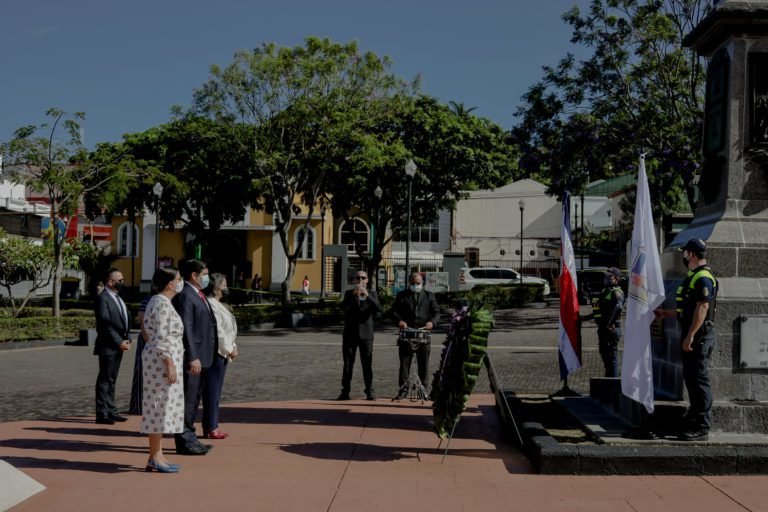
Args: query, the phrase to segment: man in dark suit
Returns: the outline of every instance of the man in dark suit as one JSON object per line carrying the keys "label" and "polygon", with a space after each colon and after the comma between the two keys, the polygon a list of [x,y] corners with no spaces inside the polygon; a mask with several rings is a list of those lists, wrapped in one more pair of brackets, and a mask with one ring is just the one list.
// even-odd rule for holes
{"label": "man in dark suit", "polygon": [[[396,298],[393,307],[392,313],[401,330],[411,327],[416,329],[423,328],[430,332],[439,320],[439,308],[433,293],[423,289],[423,279],[420,273],[414,271],[409,278],[409,288],[399,293]],[[409,377],[413,353],[409,345],[401,344],[399,348],[400,365],[399,378],[400,394],[403,395],[402,387]],[[430,351],[430,343],[421,343],[416,353],[419,377],[426,389],[427,383],[428,366]]]}
{"label": "man in dark suit", "polygon": [[375,395],[373,387],[372,356],[374,332],[374,315],[382,310],[376,292],[367,289],[368,279],[367,273],[361,270],[356,272],[354,277],[355,285],[351,290],[347,290],[342,303],[345,313],[345,323],[342,342],[343,361],[342,390],[337,400],[349,400],[352,375],[356,351],[359,349],[367,400],[375,400]]}
{"label": "man in dark suit", "polygon": [[110,268],[107,272],[104,282],[104,290],[97,296],[95,310],[97,334],[93,353],[99,357],[99,371],[95,388],[96,423],[105,424],[126,421],[126,419],[118,414],[115,404],[115,383],[117,379],[123,354],[130,348],[129,332],[130,328],[130,318],[126,305],[119,295],[124,283],[122,274],[117,268]]}
{"label": "man in dark suit", "polygon": [[212,364],[218,345],[216,320],[213,312],[202,290],[208,286],[209,281],[208,270],[203,262],[193,259],[185,262],[180,269],[185,283],[183,290],[173,298],[173,303],[184,325],[183,343],[185,351],[184,358],[185,371],[184,376],[184,431],[180,434],[175,434],[176,452],[183,455],[205,455],[211,447],[201,444],[196,435],[194,423],[197,411],[206,382],[208,369]]}

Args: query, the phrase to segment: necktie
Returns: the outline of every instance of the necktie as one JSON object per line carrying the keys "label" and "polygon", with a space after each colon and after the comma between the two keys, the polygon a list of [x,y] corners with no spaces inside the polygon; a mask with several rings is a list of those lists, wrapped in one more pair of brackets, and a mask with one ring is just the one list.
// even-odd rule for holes
{"label": "necktie", "polygon": [[125,326],[128,327],[128,319],[126,309],[124,303],[120,297],[119,296],[115,296],[115,297],[117,301],[122,318]]}

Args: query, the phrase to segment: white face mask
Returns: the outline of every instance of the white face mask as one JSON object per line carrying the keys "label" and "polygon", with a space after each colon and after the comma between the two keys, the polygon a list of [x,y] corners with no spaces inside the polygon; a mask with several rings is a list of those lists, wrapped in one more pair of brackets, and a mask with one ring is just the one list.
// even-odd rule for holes
{"label": "white face mask", "polygon": [[175,285],[174,289],[177,294],[182,292],[184,286],[184,282],[183,281],[179,281],[175,283]]}
{"label": "white face mask", "polygon": [[419,293],[422,289],[422,284],[411,284],[409,289],[415,293]]}

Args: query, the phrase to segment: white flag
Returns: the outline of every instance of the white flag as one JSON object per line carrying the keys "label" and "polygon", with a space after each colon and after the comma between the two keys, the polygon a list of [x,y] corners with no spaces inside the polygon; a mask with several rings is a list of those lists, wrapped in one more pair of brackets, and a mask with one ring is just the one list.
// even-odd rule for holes
{"label": "white flag", "polygon": [[643,404],[649,413],[653,413],[654,405],[651,340],[650,327],[654,317],[653,311],[663,303],[665,298],[664,285],[660,264],[658,248],[654,228],[644,155],[640,159],[630,259],[630,276],[621,378],[622,393],[635,401]]}

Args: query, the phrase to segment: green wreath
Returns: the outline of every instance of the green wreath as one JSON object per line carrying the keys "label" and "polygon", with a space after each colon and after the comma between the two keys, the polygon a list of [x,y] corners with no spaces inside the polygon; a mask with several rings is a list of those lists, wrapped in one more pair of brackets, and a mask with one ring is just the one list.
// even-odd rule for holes
{"label": "green wreath", "polygon": [[477,380],[487,349],[487,339],[493,324],[492,313],[483,306],[476,305],[472,307],[464,305],[453,315],[442,353],[439,367],[433,378],[431,398],[433,402],[434,430],[441,439],[449,436],[460,415],[464,410]]}

